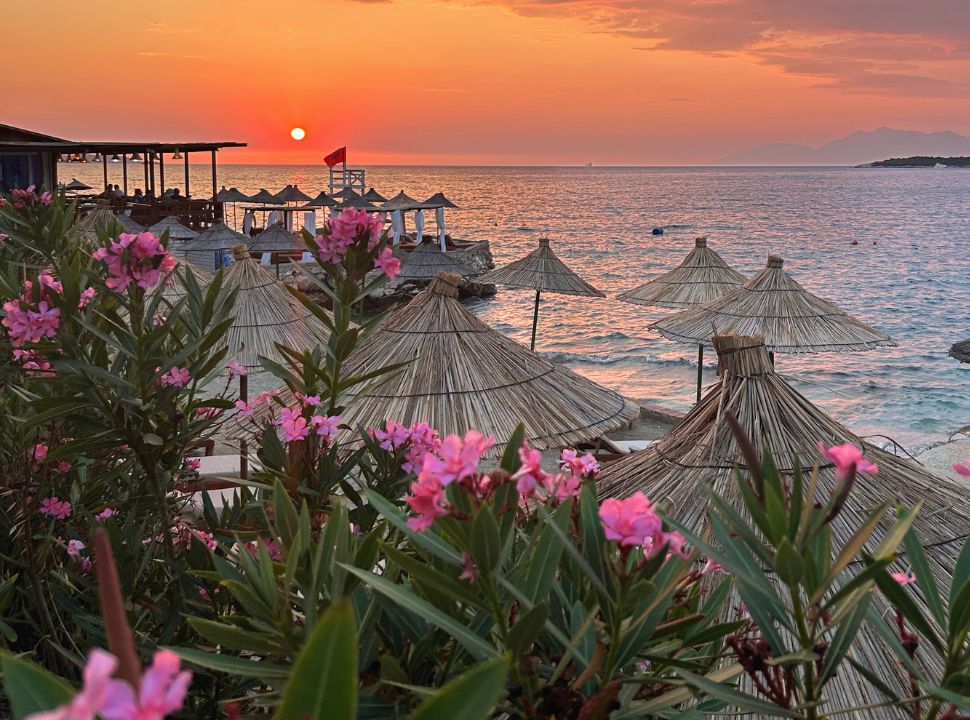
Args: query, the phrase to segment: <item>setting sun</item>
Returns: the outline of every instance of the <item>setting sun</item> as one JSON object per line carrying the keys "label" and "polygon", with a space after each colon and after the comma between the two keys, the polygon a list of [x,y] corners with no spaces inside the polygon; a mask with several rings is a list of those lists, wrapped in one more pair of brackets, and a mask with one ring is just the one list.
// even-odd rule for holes
{"label": "setting sun", "polygon": [[306,134],[304,128],[296,127],[291,130],[290,134],[293,139],[299,141],[304,139]]}

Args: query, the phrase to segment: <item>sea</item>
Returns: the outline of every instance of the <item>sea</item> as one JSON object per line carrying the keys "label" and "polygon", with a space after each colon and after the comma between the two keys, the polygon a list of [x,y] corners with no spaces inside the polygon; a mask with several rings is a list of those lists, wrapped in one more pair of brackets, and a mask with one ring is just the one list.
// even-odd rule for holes
{"label": "sea", "polygon": [[[679,410],[689,410],[695,397],[697,347],[670,342],[649,329],[649,324],[673,311],[624,304],[614,297],[678,265],[701,234],[735,268],[748,276],[763,268],[768,253],[783,256],[786,270],[806,288],[894,337],[899,347],[847,354],[777,355],[776,368],[795,388],[859,435],[914,450],[944,439],[970,422],[970,367],[947,357],[950,344],[970,336],[970,170],[843,168],[581,167],[430,167],[368,166],[366,183],[388,197],[402,190],[419,200],[441,191],[461,208],[446,212],[448,233],[465,240],[489,242],[497,267],[531,252],[540,237],[551,238],[554,251],[575,271],[607,295],[602,299],[545,294],[540,307],[537,349],[541,354],[638,401]],[[295,184],[312,196],[327,186],[325,166],[220,165],[218,183],[248,193]],[[529,343],[534,293],[500,288],[495,298],[469,301],[466,307],[494,328],[520,342]],[[62,181],[74,176],[100,188],[101,165],[70,164],[59,168]],[[208,165],[191,166],[190,190],[212,187]],[[715,359],[705,358],[704,385],[716,382]],[[170,172],[169,183],[183,186],[180,174]],[[120,182],[120,168],[111,167],[111,182]],[[136,186],[140,168],[131,172]]]}

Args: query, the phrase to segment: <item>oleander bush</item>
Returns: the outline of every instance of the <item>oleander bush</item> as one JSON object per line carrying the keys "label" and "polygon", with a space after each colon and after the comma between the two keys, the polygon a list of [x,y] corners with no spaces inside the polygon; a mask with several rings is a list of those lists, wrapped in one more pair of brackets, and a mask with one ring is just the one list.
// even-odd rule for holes
{"label": "oleander bush", "polygon": [[[59,196],[20,191],[0,201],[0,534],[0,633],[4,715],[49,719],[250,718],[575,718],[846,717],[858,710],[831,692],[831,679],[849,668],[865,673],[850,656],[864,620],[877,628],[911,677],[910,692],[898,695],[887,685],[883,716],[953,720],[970,714],[970,548],[962,551],[948,596],[936,587],[926,554],[910,527],[916,508],[878,507],[848,543],[833,543],[828,523],[840,512],[859,472],[873,471],[850,447],[831,449],[843,480],[832,497],[818,497],[814,471],[786,479],[739,434],[751,473],[737,473],[739,508],[710,495],[711,536],[694,536],[643,495],[597,500],[595,459],[566,450],[553,462],[514,437],[500,454],[486,428],[444,438],[425,423],[351,428],[342,418],[349,391],[364,383],[393,382],[394,365],[370,376],[349,376],[343,368],[357,344],[382,318],[351,322],[355,306],[400,269],[377,218],[351,209],[330,220],[322,236],[302,238],[321,266],[320,290],[330,296],[330,311],[292,291],[332,332],[328,344],[309,350],[280,349],[282,360],[263,360],[281,388],[245,402],[233,396],[234,377],[243,372],[225,342],[233,299],[220,278],[202,289],[188,265],[176,267],[165,238],[105,230],[95,238],[73,228],[74,207]],[[221,510],[193,496],[199,482],[193,457],[212,434],[229,425],[249,429],[258,470]],[[919,657],[930,646],[945,660],[942,676],[928,676]],[[879,543],[871,538],[876,520],[892,515],[891,529]],[[185,292],[179,296],[163,291],[174,272]],[[893,572],[902,555],[912,573]],[[873,612],[877,597],[893,617]]]}

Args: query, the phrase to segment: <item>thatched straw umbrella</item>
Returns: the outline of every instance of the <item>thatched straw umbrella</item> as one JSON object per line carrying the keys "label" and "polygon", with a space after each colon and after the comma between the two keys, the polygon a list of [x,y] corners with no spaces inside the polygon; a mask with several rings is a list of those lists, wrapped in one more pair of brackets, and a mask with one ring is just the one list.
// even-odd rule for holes
{"label": "thatched straw umbrella", "polygon": [[[400,238],[407,235],[405,212],[412,210],[417,210],[423,208],[423,204],[415,200],[402,191],[381,205],[381,209],[391,213],[392,232],[393,236],[392,244],[396,246],[400,243]],[[422,239],[418,238],[416,242],[420,243]]]}
{"label": "thatched straw umbrella", "polygon": [[165,300],[171,304],[178,302],[187,294],[187,288],[184,279],[186,269],[190,268],[193,275],[199,286],[204,290],[214,281],[215,274],[207,271],[185,262],[179,262],[171,273],[166,277],[165,281],[157,284],[150,293],[155,294],[160,292]]}
{"label": "thatched straw umbrella", "polygon": [[185,245],[183,249],[187,260],[207,270],[216,270],[222,266],[222,256],[224,252],[241,243],[247,243],[252,239],[235,231],[222,222],[217,222],[204,231],[196,238]]}
{"label": "thatched straw umbrella", "polygon": [[440,273],[429,286],[362,341],[345,366],[347,375],[364,375],[397,362],[409,363],[399,372],[377,386],[358,386],[358,393],[350,398],[343,416],[352,426],[377,427],[389,418],[405,423],[426,421],[445,435],[475,429],[494,436],[500,446],[508,442],[519,422],[525,425],[525,439],[534,447],[545,449],[572,445],[598,437],[633,420],[639,413],[637,406],[611,390],[602,387],[560,365],[549,362],[481,322],[457,301],[459,277],[454,273]]}
{"label": "thatched straw umbrella", "polygon": [[62,190],[76,192],[81,191],[93,189],[91,188],[93,187],[82,182],[75,178],[72,178],[70,182],[63,186]]}
{"label": "thatched straw umbrella", "polygon": [[276,343],[300,351],[325,343],[329,337],[329,329],[289,293],[284,285],[270,272],[251,259],[246,245],[238,244],[232,248],[235,262],[225,271],[223,285],[227,290],[237,289],[233,313],[235,320],[229,330],[227,343],[231,356],[252,372],[261,372],[263,368],[259,360],[260,355],[281,362],[282,357],[276,347]]}
{"label": "thatched straw umbrella", "polygon": [[371,188],[361,196],[361,199],[371,203],[382,203],[388,199],[384,197],[378,192],[373,188]]}
{"label": "thatched straw umbrella", "polygon": [[227,190],[224,186],[216,195],[214,199],[216,202],[231,203],[233,207],[233,216],[234,224],[236,224],[236,207],[238,202],[251,202],[251,198],[240,191],[235,186]]}
{"label": "thatched straw umbrella", "polygon": [[445,208],[455,209],[459,209],[458,206],[450,201],[443,193],[439,192],[424,201],[423,205],[428,208],[433,208],[435,212],[436,227],[440,246],[442,250],[446,250],[446,245],[447,235],[445,223]]}
{"label": "thatched straw umbrella", "polygon": [[332,198],[342,201],[353,199],[358,199],[362,196],[350,187],[345,187],[341,190],[330,194]]}
{"label": "thatched straw umbrella", "polygon": [[337,205],[338,208],[352,208],[361,209],[367,212],[382,212],[382,208],[379,207],[361,197],[349,198],[344,200]]}
{"label": "thatched straw umbrella", "polygon": [[248,245],[250,252],[291,252],[297,249],[297,241],[294,233],[286,229],[281,222],[276,222],[265,229],[249,241]]}
{"label": "thatched straw umbrella", "polygon": [[459,209],[459,207],[447,198],[441,191],[433,195],[422,203],[425,207],[432,208],[440,208]]}
{"label": "thatched straw umbrella", "polygon": [[106,232],[112,235],[122,232],[135,234],[145,232],[145,228],[125,214],[114,214],[107,205],[101,204],[92,210],[79,221],[75,227],[80,236],[85,239],[97,242],[99,232]]}
{"label": "thatched straw umbrella", "polygon": [[550,239],[543,238],[538,241],[538,248],[526,256],[480,278],[484,282],[490,282],[508,287],[532,289],[536,290],[531,341],[531,349],[535,350],[535,342],[541,292],[548,292],[579,296],[598,297],[606,297],[603,293],[592,286],[580,277],[555,255],[550,246]]}
{"label": "thatched straw umbrella", "polygon": [[970,339],[968,339],[954,344],[949,351],[950,356],[963,363],[970,363]]}
{"label": "thatched straw umbrella", "polygon": [[896,344],[889,336],[850,316],[839,307],[810,293],[783,270],[783,258],[769,255],[767,266],[742,286],[713,301],[657,321],[649,326],[673,341],[709,344],[709,337],[715,333],[728,334],[761,335],[772,352],[795,353],[840,352],[862,351]]}
{"label": "thatched straw umbrella", "polygon": [[180,222],[176,216],[168,216],[148,228],[148,231],[160,237],[166,232],[169,240],[169,250],[177,256],[184,257],[184,247],[186,243],[193,240],[198,237],[199,233],[192,229],[187,227]]}
{"label": "thatched straw umbrella", "polygon": [[285,203],[296,202],[308,202],[312,199],[308,195],[301,191],[297,186],[288,184],[275,196],[278,200]]}
{"label": "thatched straw umbrella", "polygon": [[258,193],[250,197],[248,201],[255,204],[269,204],[274,205],[283,204],[283,201],[279,200],[276,196],[264,188],[261,188]]}
{"label": "thatched straw umbrella", "polygon": [[[775,373],[762,338],[718,334],[712,341],[719,356],[721,379],[673,430],[648,449],[630,455],[604,468],[598,480],[599,496],[628,496],[640,491],[702,537],[709,529],[706,488],[711,488],[737,508],[742,503],[733,474],[734,468],[746,469],[745,460],[724,417],[728,411],[734,414],[759,451],[770,451],[781,474],[790,479],[797,464],[807,471],[820,463],[817,497],[828,498],[838,483],[832,463],[821,456],[816,445],[820,440],[828,446],[850,443],[863,449],[866,458],[879,466],[878,474],[859,476],[842,512],[831,523],[833,546],[843,546],[878,504],[889,498],[908,506],[923,503],[913,525],[927,547],[934,573],[945,592],[961,543],[951,542],[970,532],[970,499],[963,488],[929,473],[921,466],[865,442],[819,410]],[[865,627],[849,654],[876,676],[895,686],[901,697],[909,694],[909,678],[872,627]],[[883,702],[883,694],[849,665],[843,665],[831,693],[847,706]],[[884,707],[854,714],[868,720],[886,718]],[[939,658],[930,655],[933,649],[920,645],[921,662],[939,665]],[[875,596],[880,612],[888,613],[881,595]],[[875,534],[880,540],[888,525],[886,518]],[[923,606],[924,617],[932,617]]]}
{"label": "thatched straw umbrella", "polygon": [[474,274],[474,271],[463,263],[453,257],[450,253],[444,252],[433,242],[422,242],[413,251],[402,255],[399,279],[407,280],[430,281],[441,272],[450,272],[466,277]]}
{"label": "thatched straw umbrella", "polygon": [[322,190],[318,195],[309,202],[307,206],[314,207],[333,207],[339,203],[323,191]]}
{"label": "thatched straw umbrella", "polygon": [[[706,237],[697,237],[695,241],[695,247],[678,267],[618,296],[620,300],[639,305],[681,309],[701,305],[721,297],[728,292],[742,286],[747,279],[728,265],[718,253],[708,247]],[[697,402],[701,398],[703,375],[704,344],[698,342]]]}

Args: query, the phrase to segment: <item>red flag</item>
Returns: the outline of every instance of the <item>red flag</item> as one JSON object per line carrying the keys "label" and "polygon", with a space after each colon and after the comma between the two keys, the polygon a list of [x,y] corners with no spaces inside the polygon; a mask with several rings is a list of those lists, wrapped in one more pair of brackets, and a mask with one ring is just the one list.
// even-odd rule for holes
{"label": "red flag", "polygon": [[331,168],[340,163],[346,163],[346,145],[336,150],[324,158],[326,165]]}

